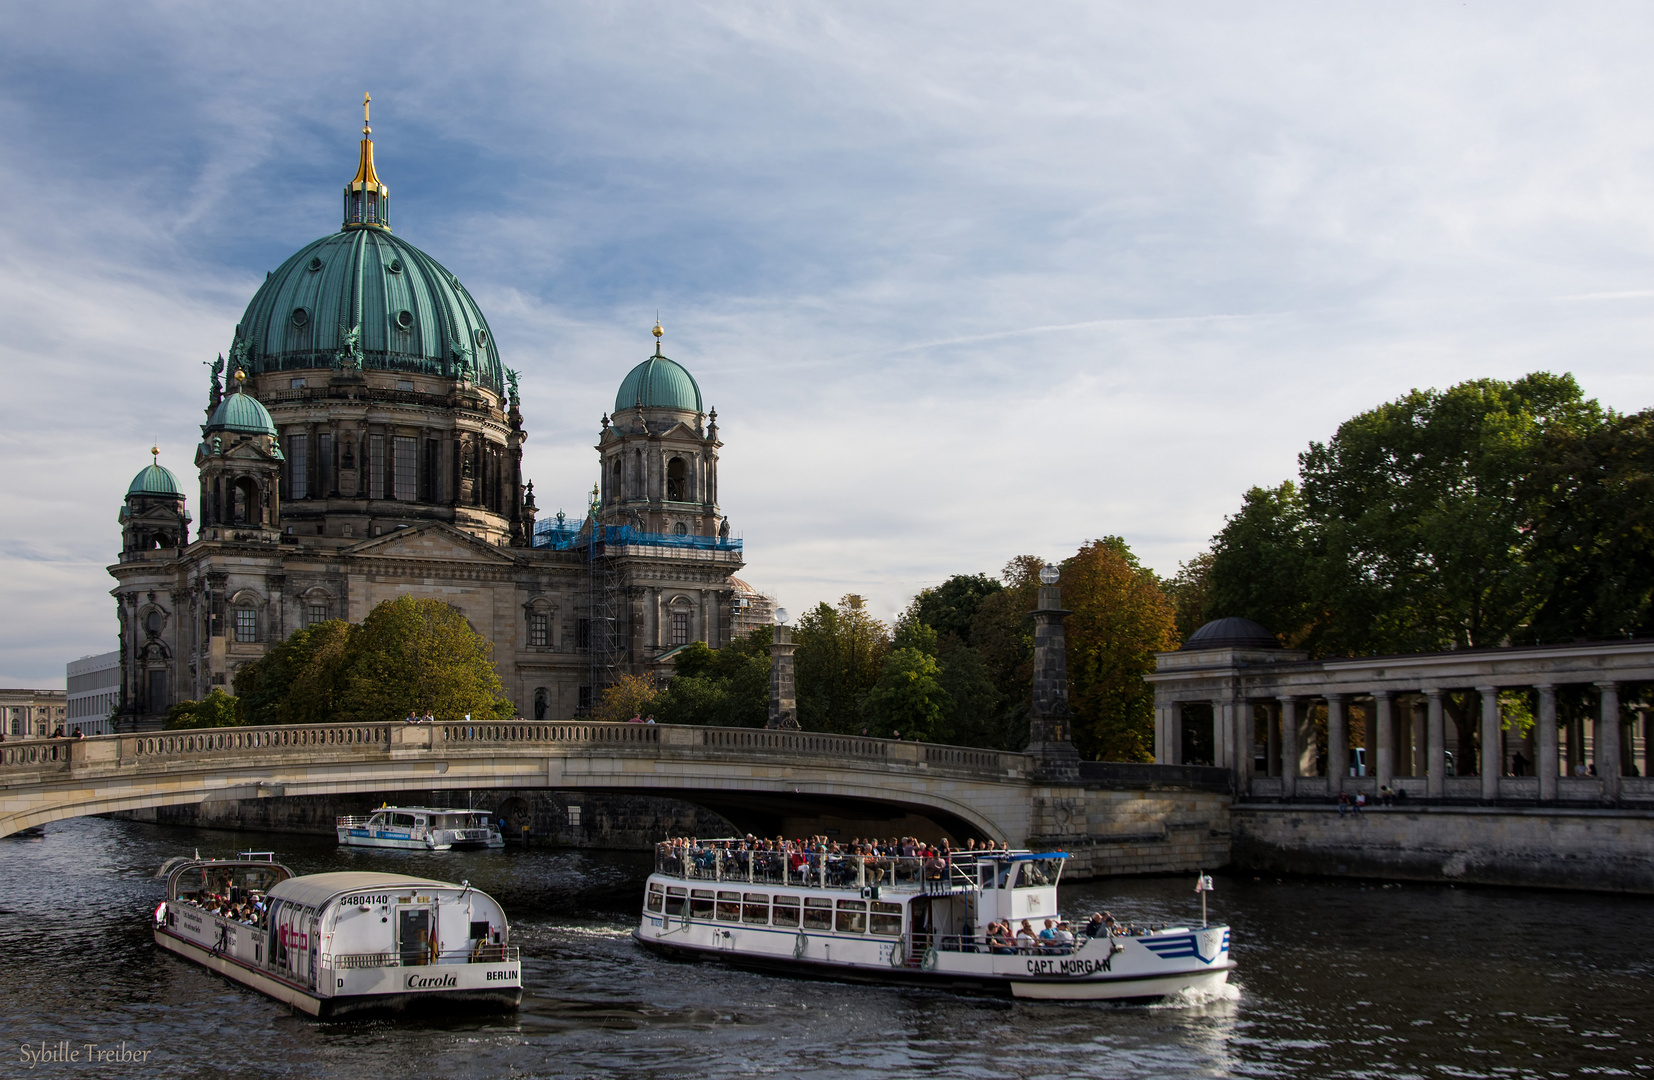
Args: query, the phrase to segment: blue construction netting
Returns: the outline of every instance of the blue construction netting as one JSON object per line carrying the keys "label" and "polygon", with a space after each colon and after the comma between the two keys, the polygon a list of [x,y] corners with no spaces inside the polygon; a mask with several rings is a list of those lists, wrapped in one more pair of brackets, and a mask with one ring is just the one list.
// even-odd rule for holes
{"label": "blue construction netting", "polygon": [[[742,551],[743,543],[741,539],[646,532],[627,526],[598,526],[598,542],[608,545],[632,545],[735,552]],[[586,549],[590,539],[584,530],[584,520],[566,520],[547,519],[535,523],[532,547],[556,550]]]}

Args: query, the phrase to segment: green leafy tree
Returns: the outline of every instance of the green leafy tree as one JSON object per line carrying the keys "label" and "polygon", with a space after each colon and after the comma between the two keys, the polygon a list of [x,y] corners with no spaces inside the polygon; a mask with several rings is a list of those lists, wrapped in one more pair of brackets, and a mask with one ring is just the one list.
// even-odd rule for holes
{"label": "green leafy tree", "polygon": [[240,726],[247,722],[243,719],[237,698],[227,693],[220,687],[213,687],[205,699],[180,701],[169,709],[164,722],[165,730],[175,730]]}
{"label": "green leafy tree", "polygon": [[834,608],[822,602],[799,618],[795,631],[795,673],[800,723],[805,729],[855,734],[864,725],[864,702],[883,671],[884,658],[891,645],[889,628],[867,613],[858,596],[848,595]]}
{"label": "green leafy tree", "polygon": [[268,725],[328,722],[336,718],[352,633],[352,625],[341,620],[331,620],[294,631],[287,639],[276,644],[262,659],[238,669],[233,684],[249,724]]}
{"label": "green leafy tree", "polygon": [[615,681],[604,688],[596,705],[591,712],[591,719],[608,722],[627,722],[635,718],[645,718],[652,715],[659,691],[653,678],[639,675],[620,674]]}
{"label": "green leafy tree", "polygon": [[1002,574],[1003,588],[983,598],[973,620],[971,642],[997,694],[1000,711],[991,726],[1005,733],[1010,741],[1001,748],[1019,749],[1027,743],[1027,717],[1031,702],[1033,671],[1033,622],[1031,613],[1037,603],[1039,572],[1047,563],[1037,556],[1025,555],[1010,560]]}
{"label": "green leafy tree", "polygon": [[931,626],[942,639],[951,634],[967,645],[972,643],[972,626],[983,600],[1004,589],[1004,584],[984,574],[951,576],[940,586],[923,590],[913,599],[904,615],[905,619]]}
{"label": "green leafy tree", "polygon": [[1224,529],[1214,538],[1205,583],[1205,609],[1188,628],[1188,634],[1210,618],[1235,615],[1253,619],[1276,633],[1287,644],[1295,647],[1306,642],[1322,624],[1325,605],[1316,603],[1318,540],[1296,484],[1288,480],[1272,490],[1254,486],[1245,493],[1241,510],[1227,521]]}
{"label": "green leafy tree", "polygon": [[1179,565],[1178,572],[1169,581],[1163,582],[1163,589],[1172,602],[1176,613],[1176,628],[1179,641],[1185,640],[1210,618],[1208,613],[1212,606],[1211,587],[1212,552],[1208,550]]}
{"label": "green leafy tree", "polygon": [[677,652],[673,678],[655,701],[654,709],[658,722],[743,727],[763,727],[768,721],[771,627],[762,627],[716,651],[697,641]]}
{"label": "green leafy tree", "polygon": [[1153,761],[1153,689],[1143,678],[1155,670],[1155,654],[1176,647],[1175,609],[1152,571],[1142,566],[1123,539],[1115,536],[1089,542],[1062,566],[1062,603],[1073,612],[1065,622],[1066,654],[1075,744],[1084,758],[1126,761]]}
{"label": "green leafy tree", "polygon": [[[886,737],[899,734],[904,738],[925,741],[935,741],[941,733],[943,721],[952,704],[940,682],[940,670],[936,658],[914,646],[894,647],[888,652],[879,678],[867,696],[865,711],[870,734]],[[934,631],[930,631],[930,638],[934,641]]]}

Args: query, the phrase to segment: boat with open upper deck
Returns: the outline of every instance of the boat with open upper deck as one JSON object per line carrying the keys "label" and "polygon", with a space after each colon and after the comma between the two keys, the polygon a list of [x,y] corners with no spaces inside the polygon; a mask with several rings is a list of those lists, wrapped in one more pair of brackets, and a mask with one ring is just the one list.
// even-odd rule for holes
{"label": "boat with open upper deck", "polygon": [[956,852],[932,857],[850,854],[816,850],[748,849],[739,841],[713,841],[689,846],[671,843],[657,846],[656,867],[647,882],[642,919],[633,937],[651,950],[687,957],[708,957],[755,969],[861,981],[897,982],[1049,1000],[1157,999],[1184,993],[1217,992],[1231,971],[1230,930],[1225,925],[1171,926],[1044,939],[1011,938],[999,928],[1058,919],[1057,890],[1067,853],[1030,851]]}
{"label": "boat with open upper deck", "polygon": [[487,811],[449,808],[383,806],[367,815],[347,815],[336,818],[336,830],[339,844],[349,846],[430,850],[444,850],[470,848],[502,848],[504,843],[500,828]]}
{"label": "boat with open upper deck", "polygon": [[325,1018],[366,1010],[399,1011],[420,1003],[514,1009],[521,1000],[521,965],[500,904],[471,886],[387,873],[341,872],[296,876],[267,852],[244,852],[234,859],[176,859],[166,866],[167,897],[153,913],[156,944],[311,1015]]}

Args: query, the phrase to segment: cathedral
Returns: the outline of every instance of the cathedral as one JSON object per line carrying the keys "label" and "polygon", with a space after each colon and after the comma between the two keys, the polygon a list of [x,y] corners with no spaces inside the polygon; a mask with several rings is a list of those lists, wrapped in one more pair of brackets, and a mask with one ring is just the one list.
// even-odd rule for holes
{"label": "cathedral", "polygon": [[113,567],[122,671],[118,730],[158,729],[171,705],[231,686],[235,671],[299,628],[332,618],[359,622],[379,602],[405,594],[448,601],[489,641],[506,692],[523,718],[565,719],[578,715],[620,674],[666,674],[674,651],[695,640],[720,648],[740,623],[742,550],[718,504],[718,426],[692,374],[662,353],[658,324],[654,353],[626,373],[597,434],[598,469],[584,520],[537,520],[533,489],[520,470],[525,429],[515,370],[505,367],[479,305],[450,271],[391,230],[388,187],[377,177],[366,103],[357,173],[344,188],[342,228],[293,253],[257,290],[234,333],[227,360],[215,363],[195,463],[199,478],[193,536],[185,487],[157,458],[131,481],[120,516],[123,549]]}

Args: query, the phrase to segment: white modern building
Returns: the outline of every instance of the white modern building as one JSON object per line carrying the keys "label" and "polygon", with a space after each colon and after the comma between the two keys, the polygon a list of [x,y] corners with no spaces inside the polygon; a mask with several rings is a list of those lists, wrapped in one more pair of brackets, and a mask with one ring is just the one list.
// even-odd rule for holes
{"label": "white modern building", "polygon": [[72,733],[78,730],[88,735],[113,734],[112,716],[119,702],[121,677],[120,650],[86,656],[66,664],[67,708],[67,728]]}

